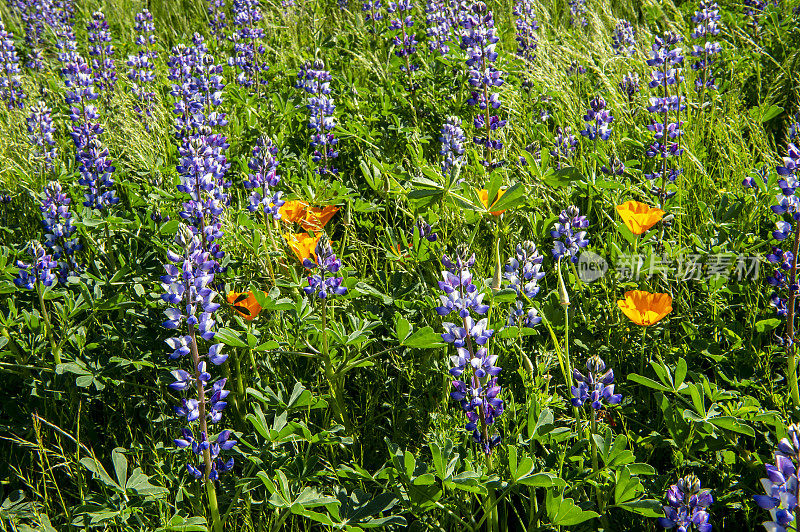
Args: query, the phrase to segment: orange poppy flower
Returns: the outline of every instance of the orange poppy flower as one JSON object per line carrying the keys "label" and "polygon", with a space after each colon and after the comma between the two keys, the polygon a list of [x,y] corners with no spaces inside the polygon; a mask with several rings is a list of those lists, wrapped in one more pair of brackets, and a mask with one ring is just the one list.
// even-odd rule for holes
{"label": "orange poppy flower", "polygon": [[262,308],[258,303],[253,292],[248,291],[243,293],[231,292],[227,294],[227,302],[232,305],[235,311],[245,319],[249,321],[253,320],[261,312]]}
{"label": "orange poppy flower", "polygon": [[[484,207],[488,209],[489,208],[488,199],[488,189],[480,189],[482,190],[477,190],[479,198]],[[493,205],[503,196],[506,191],[504,189],[500,189],[497,191],[497,195],[492,204]],[[500,216],[505,210],[499,211],[494,211],[490,213],[495,216]]]}
{"label": "orange poppy flower", "polygon": [[328,205],[321,209],[312,207],[306,209],[304,218],[300,220],[300,224],[305,230],[321,231],[330,220],[338,211],[340,207],[333,205]]}
{"label": "orange poppy flower", "polygon": [[639,325],[647,326],[655,324],[672,311],[672,299],[670,295],[665,293],[652,293],[637,290],[625,292],[625,299],[616,301],[619,307],[630,320]]}
{"label": "orange poppy flower", "polygon": [[311,237],[306,233],[301,233],[295,234],[287,233],[283,235],[289,246],[302,264],[306,258],[313,258],[315,261],[315,249],[318,242],[322,235],[318,235],[315,237]]}
{"label": "orange poppy flower", "polygon": [[304,218],[308,204],[299,200],[292,200],[290,201],[286,201],[279,209],[279,213],[283,221],[287,223],[298,222]]}
{"label": "orange poppy flower", "polygon": [[617,211],[625,224],[635,235],[640,235],[652,227],[663,218],[665,211],[657,208],[652,208],[645,204],[637,201],[632,200],[620,205],[616,206]]}

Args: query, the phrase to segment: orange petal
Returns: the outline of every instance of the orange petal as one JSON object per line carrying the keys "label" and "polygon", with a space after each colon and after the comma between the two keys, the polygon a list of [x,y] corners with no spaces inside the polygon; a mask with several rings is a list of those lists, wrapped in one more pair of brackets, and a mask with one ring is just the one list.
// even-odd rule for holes
{"label": "orange petal", "polygon": [[651,228],[663,218],[665,211],[656,208],[652,208],[645,204],[634,200],[631,200],[623,204],[615,206],[621,218],[626,225],[634,234],[639,235]]}
{"label": "orange petal", "polygon": [[306,209],[308,205],[304,202],[299,200],[293,200],[287,201],[279,208],[279,214],[281,215],[281,219],[286,223],[297,222],[301,221],[305,215]]}

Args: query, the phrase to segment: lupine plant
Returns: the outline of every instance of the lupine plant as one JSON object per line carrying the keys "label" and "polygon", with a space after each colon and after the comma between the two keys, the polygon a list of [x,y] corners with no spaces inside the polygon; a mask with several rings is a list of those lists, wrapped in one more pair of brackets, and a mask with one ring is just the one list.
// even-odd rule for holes
{"label": "lupine plant", "polygon": [[656,160],[657,167],[655,171],[645,176],[654,182],[660,178],[660,185],[654,185],[651,190],[652,194],[660,199],[662,209],[667,199],[674,195],[675,191],[668,191],[667,185],[674,182],[683,170],[674,162],[683,152],[679,140],[683,133],[680,114],[685,108],[684,98],[680,93],[680,85],[683,80],[682,69],[683,60],[682,49],[677,46],[683,38],[674,33],[668,32],[661,36],[656,36],[652,49],[651,59],[647,60],[648,66],[654,67],[649,85],[651,89],[658,88],[657,96],[650,96],[650,104],[647,108],[654,116],[648,127],[654,134],[654,140],[645,152],[647,156]]}
{"label": "lupine plant", "polygon": [[670,486],[667,495],[668,506],[664,506],[665,517],[659,518],[658,522],[661,527],[671,529],[676,527],[680,531],[696,530],[700,532],[709,532],[713,529],[709,522],[709,514],[707,510],[714,500],[710,490],[702,490],[700,480],[694,475],[688,475],[679,480],[677,484]]}
{"label": "lupine plant", "polygon": [[578,140],[571,133],[571,126],[562,127],[557,127],[553,142],[554,146],[550,153],[552,157],[556,160],[556,168],[560,169],[567,165],[573,158],[576,150]]}
{"label": "lupine plant", "polygon": [[428,40],[428,44],[430,52],[436,52],[442,56],[446,56],[450,51],[450,43],[452,35],[451,20],[449,13],[449,5],[447,0],[427,0],[425,9]]}
{"label": "lupine plant", "polygon": [[499,92],[492,92],[503,85],[502,72],[493,66],[498,56],[496,49],[499,38],[495,30],[493,14],[483,2],[476,2],[464,16],[462,23],[465,30],[462,40],[462,46],[467,52],[467,65],[469,69],[469,84],[472,89],[471,96],[467,101],[468,105],[477,106],[479,111],[474,119],[475,135],[473,139],[474,143],[484,147],[485,158],[480,162],[489,169],[501,166],[502,161],[495,160],[494,152],[503,149],[503,143],[497,137],[499,130],[505,126],[507,121],[494,114],[501,106]]}
{"label": "lupine plant", "polygon": [[91,66],[94,77],[94,82],[98,90],[108,99],[113,92],[117,79],[116,67],[114,59],[114,48],[110,31],[104,13],[96,10],[92,15],[92,20],[87,25],[89,45],[89,54],[92,58]]}
{"label": "lupine plant", "polygon": [[570,11],[570,25],[573,26],[588,27],[588,21],[586,17],[586,0],[568,0],[568,4]]}
{"label": "lupine plant", "polygon": [[33,70],[40,71],[44,69],[44,48],[45,28],[55,24],[55,16],[52,3],[48,0],[23,0],[20,6],[21,16],[25,31],[25,42],[29,51],[25,62],[25,66]]}
{"label": "lupine plant", "polygon": [[766,495],[755,495],[754,499],[758,506],[769,511],[772,521],[762,523],[766,530],[772,532],[784,532],[797,529],[797,517],[800,506],[798,499],[798,468],[800,468],[800,426],[793,424],[787,428],[787,436],[779,441],[774,452],[774,463],[766,464],[767,478],[762,478],[761,483]]}
{"label": "lupine plant", "polygon": [[311,145],[314,150],[311,160],[318,165],[316,171],[321,175],[335,175],[339,172],[332,164],[332,160],[338,157],[338,152],[336,148],[338,141],[331,131],[336,123],[334,113],[336,106],[331,95],[331,76],[320,60],[305,64],[298,74],[297,87],[304,90],[308,95],[308,102],[306,106],[310,113],[308,128],[313,131],[311,139]]}
{"label": "lupine plant", "polygon": [[535,12],[531,0],[517,0],[514,6],[513,13],[516,17],[515,21],[516,35],[515,39],[517,43],[516,55],[527,62],[533,62],[536,56],[536,50],[538,46],[538,40],[537,33],[539,30]]}
{"label": "lupine plant", "polygon": [[[134,95],[137,101],[134,108],[138,115],[143,118],[152,116],[150,108],[155,103],[155,94],[153,90],[153,84],[155,80],[154,63],[157,53],[154,47],[156,42],[154,32],[153,15],[145,8],[144,10],[136,14],[134,27],[137,32],[136,43],[138,49],[137,53],[128,55],[127,65],[131,69],[127,75],[132,84]],[[146,121],[145,126],[149,130],[149,125]]]}
{"label": "lupine plant", "polygon": [[636,32],[630,22],[625,19],[620,19],[616,23],[612,37],[612,47],[616,55],[622,55],[631,56],[635,54],[636,50],[636,42],[635,38]]}
{"label": "lupine plant", "polygon": [[382,11],[382,4],[381,0],[368,0],[362,4],[362,11],[364,12],[366,20],[371,21],[371,30],[374,36],[376,36],[378,32],[377,27],[377,23],[383,19],[384,15]]}
{"label": "lupine plant", "polygon": [[26,120],[29,141],[33,149],[33,156],[42,173],[46,170],[52,169],[54,160],[57,158],[57,152],[55,140],[53,136],[54,130],[50,108],[44,102],[40,101],[30,107],[30,113]]}
{"label": "lupine plant", "polygon": [[463,145],[464,139],[464,134],[461,121],[458,117],[450,116],[440,130],[441,135],[439,139],[441,143],[440,153],[443,157],[441,166],[442,173],[446,175],[450,173],[461,163],[465,149]]}
{"label": "lupine plant", "polygon": [[[625,95],[628,101],[629,107],[633,107],[633,101],[636,96],[641,90],[639,74],[635,72],[628,72],[623,77],[618,86],[622,94]],[[635,108],[632,112],[635,114]]]}
{"label": "lupine plant", "polygon": [[214,313],[221,305],[213,300],[217,295],[213,288],[215,261],[204,248],[202,237],[194,234],[184,226],[177,232],[175,242],[182,253],[167,251],[168,262],[164,266],[166,274],[161,278],[164,291],[162,298],[170,307],[164,312],[168,318],[163,325],[166,329],[185,333],[168,339],[167,343],[172,350],[169,359],[178,360],[189,355],[189,371],[178,369],[171,371],[175,381],[168,386],[175,391],[195,390],[197,397],[183,398],[175,409],[177,416],[186,418],[187,425],[173,442],[180,449],[190,449],[194,456],[187,461],[186,468],[191,476],[205,483],[213,528],[218,532],[222,530],[214,483],[221,473],[231,470],[234,465],[234,458],[222,459],[221,452],[232,448],[237,442],[231,438],[231,430],[222,430],[214,439],[209,431],[209,421],[214,425],[220,422],[229,392],[224,389],[226,379],[222,378],[211,383],[210,364],[219,365],[225,362],[227,355],[221,353],[222,343],[211,344],[201,356],[200,340],[209,344],[215,337]]}
{"label": "lupine plant", "polygon": [[516,245],[515,255],[509,258],[505,266],[503,275],[507,282],[507,286],[516,292],[517,297],[510,310],[508,320],[508,325],[523,328],[531,328],[539,324],[542,320],[536,308],[531,305],[531,301],[537,296],[540,290],[538,282],[545,277],[545,273],[542,269],[543,258],[532,241],[524,241]]}
{"label": "lupine plant", "polygon": [[788,239],[791,248],[784,250],[775,245],[767,256],[767,260],[775,267],[773,274],[767,280],[774,290],[769,300],[779,316],[785,319],[784,333],[778,339],[779,343],[786,349],[788,361],[788,371],[787,376],[790,395],[796,407],[800,405],[800,393],[798,389],[795,343],[795,320],[797,308],[798,284],[798,252],[800,248],[800,199],[795,195],[798,184],[797,172],[800,168],[800,148],[793,144],[789,144],[782,165],[777,167],[777,172],[781,178],[778,183],[781,190],[770,209],[780,217],[772,234],[774,239],[780,242]]}
{"label": "lupine plant", "polygon": [[1,19],[0,22],[0,98],[5,102],[8,109],[23,108],[26,96],[21,86],[20,79],[19,59],[17,55],[12,33],[7,31]]}
{"label": "lupine plant", "polygon": [[56,342],[54,329],[46,306],[44,297],[45,291],[57,283],[57,275],[52,271],[59,266],[53,259],[52,255],[48,254],[40,242],[32,240],[27,247],[27,252],[30,258],[30,262],[16,261],[15,266],[19,269],[13,283],[21,289],[29,291],[36,291],[38,298],[39,306],[45,325],[45,332],[50,342],[55,365],[57,366],[62,363],[60,345]]}
{"label": "lupine plant", "polygon": [[413,11],[414,7],[411,0],[400,0],[389,4],[388,12],[394,16],[390,21],[389,30],[396,32],[393,37],[394,54],[404,62],[399,69],[407,74],[407,90],[413,94],[416,90],[413,73],[420,68],[414,61],[414,56],[417,51],[417,46],[418,42],[415,34],[412,29],[414,25]]}
{"label": "lupine plant", "polygon": [[718,4],[714,2],[701,1],[698,9],[692,17],[692,21],[695,26],[691,36],[698,44],[693,45],[691,54],[696,60],[690,67],[698,73],[695,82],[695,88],[698,93],[708,90],[716,90],[713,66],[715,61],[714,57],[721,52],[721,46],[719,42],[710,40],[719,35],[720,31],[718,24],[720,17]]}
{"label": "lupine plant", "polygon": [[231,37],[234,45],[233,55],[228,59],[229,65],[236,67],[239,73],[236,77],[237,83],[244,87],[253,87],[257,95],[261,95],[261,89],[264,84],[263,75],[269,68],[264,58],[265,48],[263,42],[265,35],[264,31],[260,24],[263,18],[263,14],[261,10],[260,0],[235,0],[232,5],[233,13],[233,22],[235,29]]}
{"label": "lupine plant", "polygon": [[224,9],[226,4],[226,0],[206,0],[208,5],[207,10],[209,29],[210,33],[215,39],[219,43],[224,37],[225,28],[227,27],[227,21],[226,14]]}
{"label": "lupine plant", "polygon": [[72,222],[72,214],[70,210],[71,198],[63,191],[61,185],[55,181],[49,183],[45,186],[43,198],[40,207],[43,217],[43,223],[45,234],[45,245],[51,253],[52,259],[56,265],[58,281],[63,285],[67,284],[69,277],[77,274],[81,270],[75,255],[81,248],[78,237],[73,235],[76,229]]}

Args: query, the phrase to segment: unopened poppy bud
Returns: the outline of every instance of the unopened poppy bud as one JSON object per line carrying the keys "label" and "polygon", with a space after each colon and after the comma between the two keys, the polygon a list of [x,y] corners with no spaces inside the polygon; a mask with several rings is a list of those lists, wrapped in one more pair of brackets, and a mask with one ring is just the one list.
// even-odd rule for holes
{"label": "unopened poppy bud", "polygon": [[570,305],[569,295],[566,288],[561,271],[560,266],[558,269],[558,291],[560,304],[565,307]]}

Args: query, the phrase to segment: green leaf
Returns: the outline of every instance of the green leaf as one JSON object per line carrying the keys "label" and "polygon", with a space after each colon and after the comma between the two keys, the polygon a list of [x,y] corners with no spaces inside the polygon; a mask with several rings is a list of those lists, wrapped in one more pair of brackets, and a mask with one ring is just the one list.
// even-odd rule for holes
{"label": "green leaf", "polygon": [[651,499],[644,499],[640,500],[632,501],[616,505],[621,508],[634,513],[650,518],[654,518],[663,517],[664,513],[662,503],[659,501]]}
{"label": "green leaf", "polygon": [[168,488],[151,484],[148,476],[144,474],[141,468],[137,467],[131,474],[131,475],[127,482],[126,490],[134,493],[139,496],[158,497],[162,497],[169,494],[169,490]]}
{"label": "green leaf", "polygon": [[214,337],[216,341],[217,340],[231,347],[244,348],[248,347],[246,343],[240,339],[238,333],[228,328],[220,328],[216,333]]}
{"label": "green leaf", "polygon": [[518,182],[508,188],[502,196],[495,203],[490,206],[491,211],[494,212],[512,209],[524,203],[525,199],[525,186],[521,183]]}
{"label": "green leaf", "polygon": [[559,526],[573,526],[584,522],[593,518],[599,517],[599,514],[593,511],[585,511],[578,507],[571,498],[554,497],[552,489],[547,491],[546,507],[548,516],[552,525]]}
{"label": "green leaf", "polygon": [[407,347],[416,348],[434,348],[444,346],[445,344],[442,340],[441,333],[435,332],[429,325],[415,331],[408,337],[403,340],[400,344]]}
{"label": "green leaf", "polygon": [[110,476],[103,467],[96,459],[89,457],[85,457],[80,460],[81,464],[94,474],[94,478],[99,480],[108,487],[120,492],[124,491]]}
{"label": "green leaf", "polygon": [[127,478],[128,462],[126,457],[124,454],[125,448],[115,448],[112,452],[112,463],[116,474],[118,486],[125,486],[127,482]]}
{"label": "green leaf", "polygon": [[769,319],[761,320],[755,323],[755,328],[757,332],[762,333],[772,330],[776,328],[781,324],[781,320],[776,318],[771,318]]}
{"label": "green leaf", "polygon": [[743,434],[748,436],[755,437],[755,433],[754,429],[741,420],[730,416],[721,416],[709,419],[710,423],[719,428],[732,431]]}
{"label": "green leaf", "polygon": [[628,380],[645,386],[654,389],[661,391],[672,391],[671,389],[653,380],[643,376],[636,374],[628,374]]}

